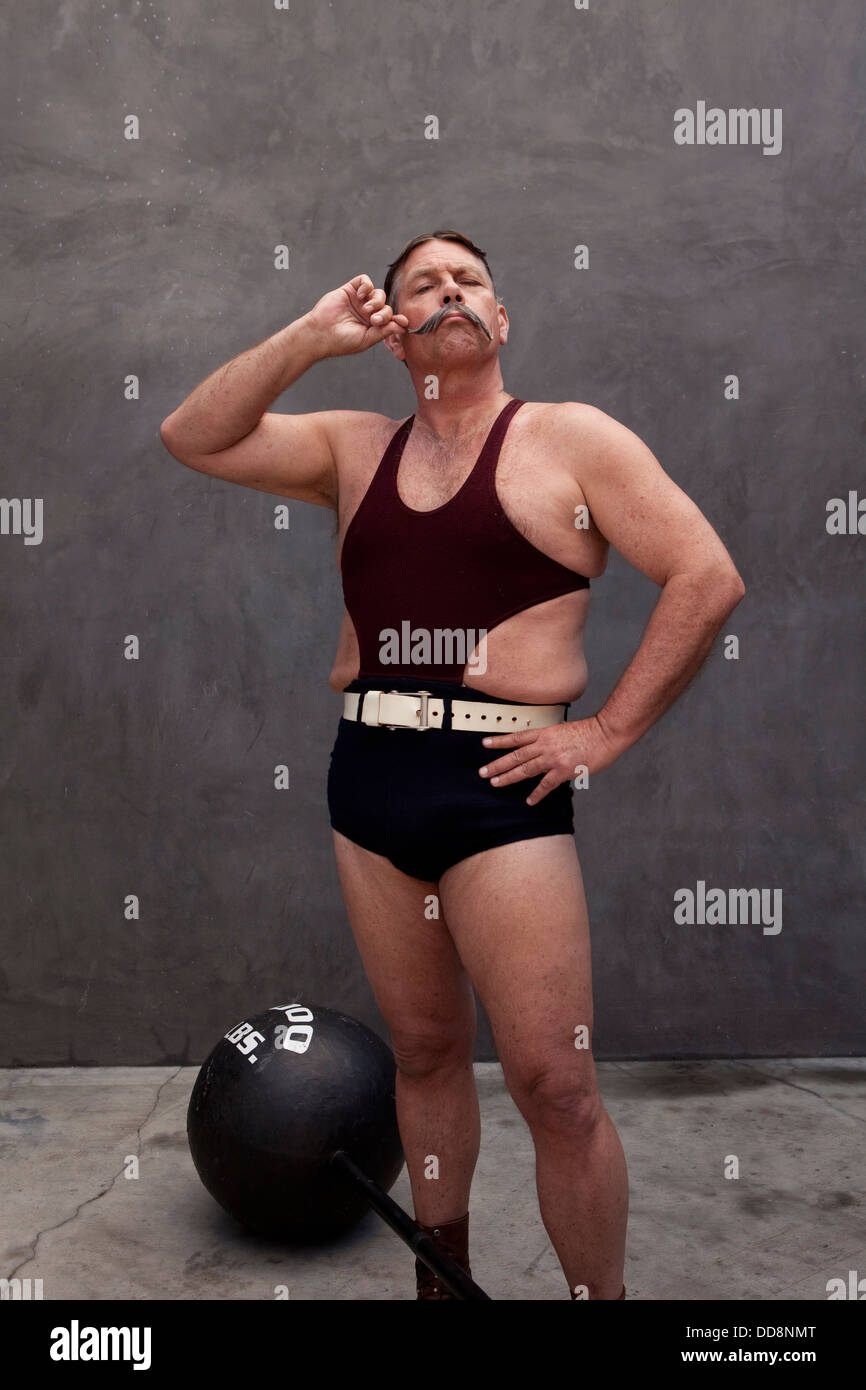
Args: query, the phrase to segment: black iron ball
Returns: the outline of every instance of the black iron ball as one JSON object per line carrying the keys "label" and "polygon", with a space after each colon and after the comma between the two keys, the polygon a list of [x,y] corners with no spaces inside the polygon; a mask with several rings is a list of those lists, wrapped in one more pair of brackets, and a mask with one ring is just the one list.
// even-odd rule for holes
{"label": "black iron ball", "polygon": [[394,1057],[385,1042],[369,1028],[349,1016],[315,1005],[290,1004],[272,1007],[235,1025],[221,1039],[202,1066],[189,1101],[187,1132],[193,1161],[204,1186],[225,1210],[251,1231],[287,1240],[316,1241],[336,1236],[356,1224],[369,1208],[362,1193],[330,1161],[335,1150],[344,1150],[371,1179],[388,1192],[405,1162],[396,1121]]}

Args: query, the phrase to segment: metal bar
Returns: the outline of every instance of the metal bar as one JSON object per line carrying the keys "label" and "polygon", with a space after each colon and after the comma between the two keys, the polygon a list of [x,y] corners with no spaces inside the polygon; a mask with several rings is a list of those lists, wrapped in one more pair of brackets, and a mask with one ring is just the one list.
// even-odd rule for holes
{"label": "metal bar", "polygon": [[492,1300],[450,1257],[445,1254],[408,1214],[359,1168],[344,1150],[336,1150],[330,1160],[360,1188],[369,1204],[428,1268],[439,1277],[444,1286],[459,1300]]}

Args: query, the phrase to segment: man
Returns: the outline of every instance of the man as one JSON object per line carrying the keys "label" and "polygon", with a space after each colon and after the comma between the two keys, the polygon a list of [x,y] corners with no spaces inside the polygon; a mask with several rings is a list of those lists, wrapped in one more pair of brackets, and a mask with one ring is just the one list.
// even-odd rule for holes
{"label": "man", "polygon": [[[327,780],[337,863],[349,919],[396,1056],[398,1117],[418,1221],[468,1271],[468,1196],[479,1147],[479,1110],[472,1069],[476,1020],[473,984],[489,1016],[507,1085],[533,1136],[540,1213],[574,1299],[622,1299],[629,1183],[622,1146],[600,1097],[591,1047],[592,1013],[589,924],[573,833],[572,777],[590,785],[660,717],[698,671],[725,619],[746,592],[732,561],[712,527],[633,433],[588,403],[520,401],[504,390],[499,359],[510,325],[483,252],[464,235],[448,230],[415,237],[391,265],[382,290],[363,273],[325,295],[302,317],[214,373],[162,424],[161,438],[178,461],[215,477],[335,509],[346,608],[330,685],[346,694]],[[588,680],[582,646],[591,579],[604,572],[609,544],[663,589],[636,654],[600,710],[566,719]],[[402,423],[370,411],[269,414],[269,405],[319,359],[362,352],[379,341],[409,369],[417,412]],[[416,1296],[433,1299],[450,1296],[419,1261]]]}

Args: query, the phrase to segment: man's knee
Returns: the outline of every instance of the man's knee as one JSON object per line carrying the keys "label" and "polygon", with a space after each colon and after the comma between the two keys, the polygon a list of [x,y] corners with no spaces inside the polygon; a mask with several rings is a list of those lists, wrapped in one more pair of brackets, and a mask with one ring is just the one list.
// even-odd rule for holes
{"label": "man's knee", "polygon": [[465,1028],[446,1028],[433,1026],[429,1028],[391,1029],[392,1049],[398,1071],[404,1076],[418,1078],[442,1069],[472,1062],[474,1046],[474,1032]]}
{"label": "man's knee", "polygon": [[554,1127],[566,1127],[572,1130],[591,1132],[598,1124],[604,1112],[602,1099],[598,1087],[594,1067],[589,1068],[569,1062],[564,1065],[541,1065],[525,1073],[510,1084],[512,1096],[528,1123]]}

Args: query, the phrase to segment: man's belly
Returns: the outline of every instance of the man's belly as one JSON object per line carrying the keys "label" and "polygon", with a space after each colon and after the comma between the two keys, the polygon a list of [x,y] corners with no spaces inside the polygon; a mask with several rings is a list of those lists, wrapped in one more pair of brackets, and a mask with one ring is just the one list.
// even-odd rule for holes
{"label": "man's belly", "polygon": [[[535,606],[500,623],[471,651],[463,673],[463,684],[497,697],[539,704],[573,702],[581,696],[588,682],[583,637],[590,599],[589,590],[580,590]],[[345,611],[338,646],[329,682],[334,690],[341,691],[359,674],[360,656],[354,625]],[[419,665],[419,684],[423,683],[424,667]]]}

